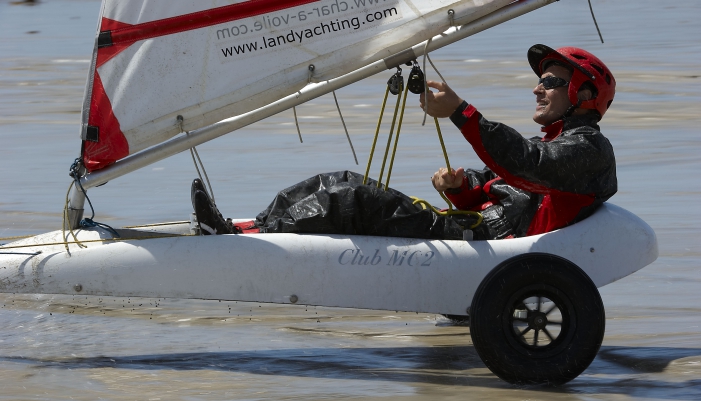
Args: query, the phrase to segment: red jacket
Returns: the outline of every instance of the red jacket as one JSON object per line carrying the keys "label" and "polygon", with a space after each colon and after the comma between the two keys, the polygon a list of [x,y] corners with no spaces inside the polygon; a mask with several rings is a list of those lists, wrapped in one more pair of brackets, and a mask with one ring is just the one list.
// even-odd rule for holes
{"label": "red jacket", "polygon": [[511,128],[500,123],[488,121],[472,106],[465,103],[450,117],[487,167],[483,170],[466,170],[462,188],[446,191],[447,197],[460,209],[491,211],[501,216],[485,220],[500,233],[495,237],[504,238],[545,233],[579,221],[588,216],[600,205],[617,192],[617,184],[614,153],[611,144],[599,131],[596,117],[592,115],[570,117],[542,128],[545,136],[527,139]]}

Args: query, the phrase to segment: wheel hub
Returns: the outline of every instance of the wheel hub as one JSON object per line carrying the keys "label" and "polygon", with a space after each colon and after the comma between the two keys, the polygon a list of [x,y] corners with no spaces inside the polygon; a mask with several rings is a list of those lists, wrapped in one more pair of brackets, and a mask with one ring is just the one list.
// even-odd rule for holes
{"label": "wheel hub", "polygon": [[528,321],[529,327],[534,330],[536,329],[541,330],[548,325],[548,321],[547,317],[544,313],[540,312],[532,312],[529,314]]}
{"label": "wheel hub", "polygon": [[543,350],[553,348],[555,343],[561,340],[560,335],[562,331],[564,317],[561,309],[551,295],[547,294],[540,294],[536,293],[522,298],[516,302],[510,319],[513,332],[515,336],[516,343],[526,347],[528,353],[535,349]]}

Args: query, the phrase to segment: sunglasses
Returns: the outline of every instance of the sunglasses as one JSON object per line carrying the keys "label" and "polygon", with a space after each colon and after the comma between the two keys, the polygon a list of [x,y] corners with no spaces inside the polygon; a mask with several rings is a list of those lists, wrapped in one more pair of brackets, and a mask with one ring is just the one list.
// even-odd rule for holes
{"label": "sunglasses", "polygon": [[542,84],[545,90],[554,89],[559,87],[568,86],[569,82],[561,78],[556,77],[552,76],[549,76],[544,78],[540,78],[538,81],[538,85]]}

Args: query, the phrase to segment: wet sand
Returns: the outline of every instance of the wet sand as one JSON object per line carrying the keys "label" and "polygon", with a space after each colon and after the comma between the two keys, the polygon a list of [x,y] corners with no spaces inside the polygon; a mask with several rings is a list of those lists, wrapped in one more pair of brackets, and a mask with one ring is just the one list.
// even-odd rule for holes
{"label": "wet sand", "polygon": [[[109,399],[296,399],[359,398],[527,400],[701,400],[701,252],[698,247],[701,212],[697,200],[701,192],[698,124],[701,99],[701,29],[697,21],[701,6],[693,0],[662,4],[648,0],[634,4],[597,0],[592,2],[607,44],[600,45],[585,1],[560,2],[435,53],[432,57],[450,85],[491,119],[504,122],[528,136],[538,134],[538,128],[530,119],[535,105],[531,91],[535,78],[525,62],[525,51],[531,43],[584,46],[606,61],[619,82],[616,100],[600,126],[616,150],[620,191],[610,201],[637,214],[655,228],[660,246],[660,259],[641,271],[600,289],[607,312],[606,338],[597,359],[579,378],[560,388],[518,387],[503,383],[486,369],[472,348],[467,327],[456,326],[437,315],[216,301],[135,299],[33,295],[0,295],[0,400]],[[78,119],[99,4],[93,1],[46,1],[30,7],[0,0],[0,207],[0,237],[35,234],[59,228],[71,161],[79,155]],[[199,147],[223,213],[236,217],[252,217],[266,206],[276,191],[320,171],[364,170],[388,72],[337,92],[361,164],[355,165],[330,95],[298,107],[304,143],[300,145],[290,111]],[[186,219],[190,212],[189,183],[196,174],[188,154],[181,154],[90,191],[98,221],[119,226]],[[391,186],[439,204],[427,178],[444,162],[432,126],[420,127],[421,114],[415,104],[407,111]],[[483,165],[447,120],[442,125],[452,165],[478,168]]]}

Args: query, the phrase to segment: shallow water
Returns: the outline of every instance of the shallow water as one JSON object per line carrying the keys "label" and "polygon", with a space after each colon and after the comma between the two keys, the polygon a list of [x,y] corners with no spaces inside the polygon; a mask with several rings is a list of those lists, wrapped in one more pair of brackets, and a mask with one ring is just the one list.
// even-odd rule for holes
{"label": "shallow water", "polygon": [[[436,52],[432,57],[450,85],[488,117],[508,124],[530,137],[539,130],[532,121],[534,77],[523,56],[531,43],[590,48],[612,68],[619,84],[616,100],[601,125],[616,150],[620,191],[611,201],[639,215],[655,229],[660,243],[660,257],[654,264],[601,290],[607,313],[606,339],[597,359],[579,378],[560,388],[516,387],[503,383],[487,370],[470,344],[469,331],[435,315],[213,301],[0,295],[0,399],[293,399],[358,398],[533,400],[701,399],[701,278],[699,241],[701,181],[694,175],[701,170],[698,118],[701,101],[701,3],[691,0],[670,2],[593,0],[593,5],[607,44],[600,45],[585,0],[560,2]],[[0,237],[40,233],[59,228],[70,163],[79,153],[78,118],[99,3],[94,1],[47,1],[31,6],[0,0],[0,187]],[[318,172],[345,169],[364,170],[388,72],[337,92],[361,165],[356,167],[329,95],[298,108],[304,143],[300,145],[290,111],[199,147],[223,212],[234,217],[251,217],[264,208],[277,190]],[[99,220],[116,226],[184,219],[190,214],[189,183],[196,174],[188,154],[181,154],[89,192]],[[432,126],[420,127],[422,116],[414,103],[407,111],[391,186],[438,204],[427,178],[444,162]],[[453,166],[476,167],[482,165],[460,135],[444,121],[443,130]]]}

